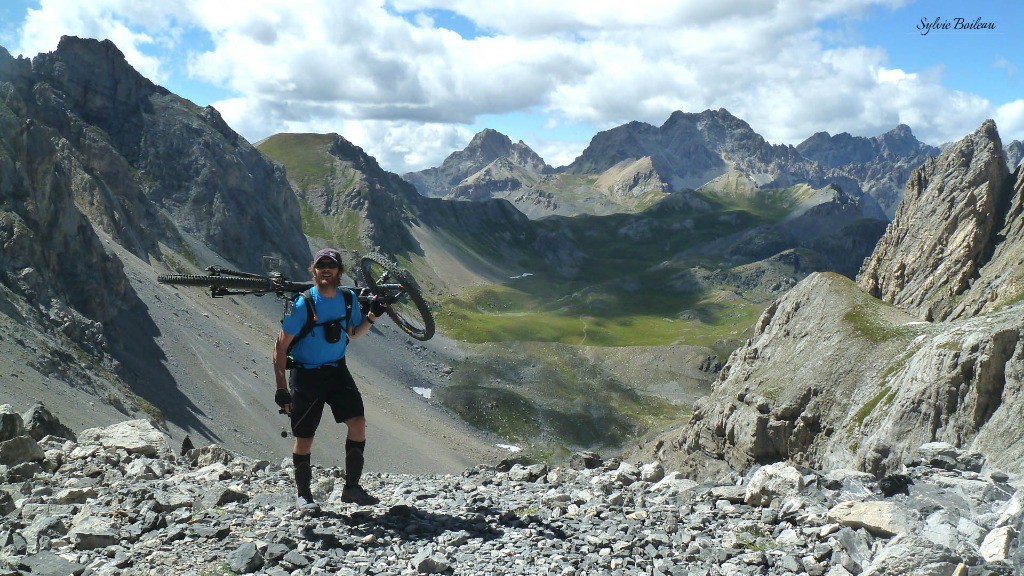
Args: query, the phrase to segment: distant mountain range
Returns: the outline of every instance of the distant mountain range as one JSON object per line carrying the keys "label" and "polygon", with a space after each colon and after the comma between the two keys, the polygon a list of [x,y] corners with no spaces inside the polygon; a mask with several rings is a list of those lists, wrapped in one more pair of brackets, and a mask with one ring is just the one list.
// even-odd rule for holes
{"label": "distant mountain range", "polygon": [[853,195],[865,193],[875,200],[889,218],[894,214],[910,171],[940,150],[919,142],[905,124],[874,138],[857,137],[844,133],[833,136],[821,131],[795,147],[769,144],[745,122],[723,109],[693,113],[674,112],[660,128],[643,122],[632,122],[597,134],[580,156],[568,166],[552,169],[522,141],[513,145],[509,138],[490,129],[477,134],[465,149],[451,154],[441,166],[403,175],[424,196],[469,200],[505,198],[531,217],[581,213],[602,214],[643,209],[672,192],[699,188],[730,172],[740,173],[761,189],[784,188],[801,183],[815,187],[836,186]]}

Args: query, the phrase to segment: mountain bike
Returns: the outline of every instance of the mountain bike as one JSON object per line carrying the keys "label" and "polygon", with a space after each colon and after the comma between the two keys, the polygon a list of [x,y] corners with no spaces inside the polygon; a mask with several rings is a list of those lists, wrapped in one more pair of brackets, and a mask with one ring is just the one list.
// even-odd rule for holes
{"label": "mountain bike", "polygon": [[[363,281],[362,287],[357,277],[354,286],[340,286],[339,289],[353,290],[359,303],[365,308],[377,296],[386,306],[386,312],[402,331],[417,340],[427,341],[435,334],[435,324],[432,314],[411,274],[384,255],[374,252],[361,256],[357,269]],[[289,313],[296,296],[314,285],[312,281],[295,282],[276,271],[263,275],[210,266],[206,268],[207,275],[159,275],[157,279],[159,283],[172,285],[209,287],[211,297],[215,298],[234,295],[255,295],[274,294],[285,303],[285,313]]]}

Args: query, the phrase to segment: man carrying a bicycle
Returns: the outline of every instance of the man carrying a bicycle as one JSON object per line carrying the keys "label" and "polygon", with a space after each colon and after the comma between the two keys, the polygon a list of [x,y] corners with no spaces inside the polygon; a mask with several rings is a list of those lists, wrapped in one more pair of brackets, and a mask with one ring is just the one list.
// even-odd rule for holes
{"label": "man carrying a bicycle", "polygon": [[[364,461],[363,453],[366,439],[366,423],[361,395],[346,365],[345,357],[348,339],[355,340],[369,332],[377,317],[384,313],[386,307],[375,299],[364,318],[354,294],[345,295],[339,287],[343,270],[341,254],[336,250],[328,248],[318,251],[310,268],[315,285],[309,292],[312,300],[315,324],[306,336],[296,339],[308,321],[307,298],[299,297],[290,313],[285,316],[273,353],[276,388],[275,401],[289,416],[294,437],[293,456],[298,507],[305,510],[318,508],[311,494],[311,449],[325,404],[330,406],[336,422],[347,424],[346,456],[346,481],[341,500],[362,505],[372,505],[378,501],[359,485]],[[289,379],[285,377],[290,355],[292,365]]]}

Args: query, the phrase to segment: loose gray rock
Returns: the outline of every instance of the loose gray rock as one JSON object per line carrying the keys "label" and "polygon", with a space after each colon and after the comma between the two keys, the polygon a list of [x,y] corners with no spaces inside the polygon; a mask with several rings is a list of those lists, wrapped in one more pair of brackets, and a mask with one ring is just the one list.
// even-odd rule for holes
{"label": "loose gray rock", "polygon": [[872,561],[865,569],[862,576],[885,576],[897,574],[952,574],[961,563],[962,556],[954,551],[934,544],[916,535],[901,534],[885,544]]}
{"label": "loose gray rock", "polygon": [[194,466],[203,467],[218,463],[226,465],[232,462],[234,455],[229,451],[218,445],[210,445],[188,451],[184,455]]}
{"label": "loose gray rock", "polygon": [[264,565],[264,559],[253,543],[247,542],[238,547],[228,555],[227,562],[230,569],[239,574],[246,574],[254,572]]}
{"label": "loose gray rock", "polygon": [[758,469],[751,478],[745,490],[744,501],[748,504],[756,506],[766,506],[776,499],[796,495],[804,486],[803,475],[794,467],[782,464],[769,464]]}
{"label": "loose gray rock", "polygon": [[70,530],[68,535],[75,548],[79,550],[89,550],[111,546],[119,543],[119,533],[112,528],[109,519],[94,517],[90,517]]}
{"label": "loose gray rock", "polygon": [[0,405],[0,442],[7,441],[22,436],[25,432],[23,419],[21,415],[14,411],[13,407],[8,404]]}
{"label": "loose gray rock", "polygon": [[913,519],[911,512],[903,505],[893,502],[872,501],[860,502],[842,502],[828,511],[828,518],[843,525],[855,528],[864,528],[873,534],[881,536],[892,536],[910,531]]}
{"label": "loose gray rock", "polygon": [[65,558],[50,551],[43,551],[37,554],[19,559],[19,563],[28,574],[55,575],[65,575],[80,574],[87,568],[84,565],[70,561]]}
{"label": "loose gray rock", "polygon": [[448,560],[438,555],[433,555],[426,553],[422,553],[413,558],[412,563],[418,574],[442,574],[447,572],[451,569],[451,565]]}
{"label": "loose gray rock", "polygon": [[588,451],[574,453],[570,459],[570,467],[575,470],[592,469],[601,467],[603,462],[599,454]]}
{"label": "loose gray rock", "polygon": [[1016,529],[1012,526],[1002,526],[993,530],[986,535],[978,551],[987,562],[994,562],[1008,559],[1014,546],[1018,541],[1018,534]]}
{"label": "loose gray rock", "polygon": [[28,462],[42,462],[45,458],[45,454],[36,441],[26,434],[0,443],[0,465],[15,466]]}
{"label": "loose gray rock", "polygon": [[[710,483],[697,484],[674,471],[657,483],[641,481],[643,470],[657,467],[612,461],[597,469],[511,467],[507,472],[481,467],[462,475],[416,476],[364,473],[363,485],[382,500],[377,507],[356,507],[337,500],[323,500],[321,514],[299,514],[294,507],[291,471],[250,461],[236,455],[208,463],[163,453],[150,457],[99,444],[65,444],[57,448],[65,464],[49,470],[38,467],[28,482],[0,486],[0,506],[10,509],[0,526],[0,560],[20,566],[49,552],[69,557],[98,574],[213,574],[228,569],[238,574],[364,574],[387,566],[391,574],[579,574],[785,575],[951,574],[963,564],[971,573],[1003,574],[1019,563],[1015,537],[1024,506],[1024,492],[1008,493],[1016,478],[1004,484],[965,469],[908,468],[915,483],[914,497],[874,501],[868,478],[849,472],[831,474],[780,464]],[[315,468],[316,483],[335,486],[343,470]],[[766,506],[749,506],[745,496],[758,492],[775,495]],[[767,489],[772,471],[789,480],[784,489]],[[1012,557],[985,563],[990,548]]]}

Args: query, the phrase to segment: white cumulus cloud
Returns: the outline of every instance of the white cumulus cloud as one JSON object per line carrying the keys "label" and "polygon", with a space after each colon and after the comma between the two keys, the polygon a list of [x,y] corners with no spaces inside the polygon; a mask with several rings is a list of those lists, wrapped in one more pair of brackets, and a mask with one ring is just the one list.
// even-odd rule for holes
{"label": "white cumulus cloud", "polygon": [[[942,67],[911,69],[892,65],[884,48],[835,39],[867,10],[901,5],[903,0],[732,0],[722,1],[636,0],[626,3],[608,0],[497,0],[486,2],[467,0],[303,0],[140,2],[132,0],[44,0],[26,15],[17,50],[26,55],[54,49],[61,33],[113,39],[131,64],[153,80],[165,84],[173,70],[186,70],[191,80],[213,84],[231,96],[214,103],[231,125],[252,142],[281,131],[337,132],[364,148],[390,170],[400,172],[438,165],[449,152],[465,145],[479,119],[512,113],[534,123],[509,137],[523,139],[553,165],[567,164],[583,149],[594,132],[637,119],[659,125],[675,110],[690,112],[723,108],[744,119],[770,142],[795,144],[819,130],[874,136],[905,122],[920,138],[933,144],[958,139],[989,117],[995,117],[1003,130],[1024,131],[1020,102],[992,103],[983,96],[944,88]],[[434,24],[440,10],[456,14],[476,26],[481,35],[465,37]],[[999,61],[998,70],[1011,70],[1012,63]],[[578,127],[576,140],[565,128]],[[172,60],[187,55],[187,65]]]}

